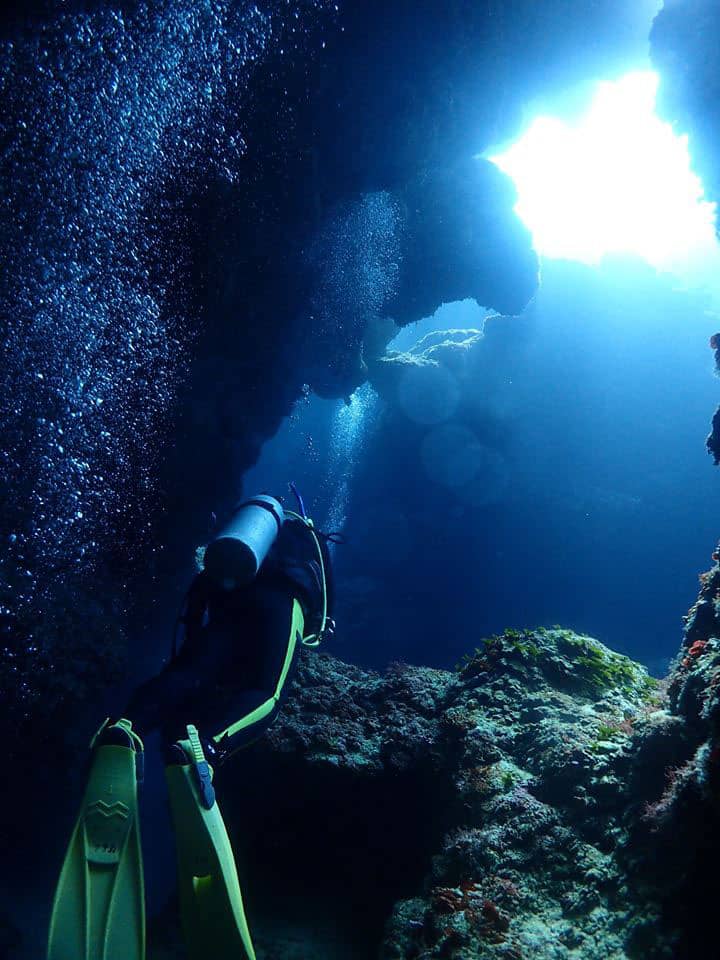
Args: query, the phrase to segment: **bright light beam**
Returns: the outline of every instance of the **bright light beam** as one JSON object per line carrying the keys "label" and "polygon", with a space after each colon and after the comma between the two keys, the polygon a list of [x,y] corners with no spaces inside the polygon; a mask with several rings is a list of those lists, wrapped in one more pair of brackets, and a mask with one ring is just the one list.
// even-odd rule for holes
{"label": "bright light beam", "polygon": [[658,269],[683,272],[720,256],[714,229],[715,205],[704,200],[702,182],[691,170],[686,136],[678,136],[654,114],[658,77],[651,71],[632,72],[615,82],[601,82],[585,115],[572,125],[553,117],[538,117],[523,136],[503,153],[488,158],[514,180],[519,195],[515,210],[532,233],[537,252],[548,257],[579,260],[594,265],[608,252],[637,254]]}

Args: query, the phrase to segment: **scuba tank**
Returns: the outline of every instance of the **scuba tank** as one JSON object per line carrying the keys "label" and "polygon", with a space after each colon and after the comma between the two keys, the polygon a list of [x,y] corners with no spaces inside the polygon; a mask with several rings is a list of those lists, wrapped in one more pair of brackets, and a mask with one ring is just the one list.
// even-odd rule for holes
{"label": "scuba tank", "polygon": [[279,501],[268,495],[262,494],[241,503],[216,539],[207,546],[204,558],[204,567],[210,577],[228,591],[252,582],[276,539],[285,519],[283,508]]}

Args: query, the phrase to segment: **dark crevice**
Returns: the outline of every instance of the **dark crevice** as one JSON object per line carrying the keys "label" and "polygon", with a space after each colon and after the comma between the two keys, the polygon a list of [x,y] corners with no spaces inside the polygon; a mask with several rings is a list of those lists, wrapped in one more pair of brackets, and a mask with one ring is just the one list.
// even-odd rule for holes
{"label": "dark crevice", "polygon": [[302,759],[273,757],[257,752],[218,778],[227,825],[237,851],[247,910],[260,944],[268,946],[295,933],[308,944],[315,937],[333,942],[346,958],[377,958],[386,921],[397,900],[421,894],[433,852],[438,851],[447,823],[443,811],[449,809],[449,787],[439,777],[428,774],[389,772],[368,777],[327,765],[309,771]]}

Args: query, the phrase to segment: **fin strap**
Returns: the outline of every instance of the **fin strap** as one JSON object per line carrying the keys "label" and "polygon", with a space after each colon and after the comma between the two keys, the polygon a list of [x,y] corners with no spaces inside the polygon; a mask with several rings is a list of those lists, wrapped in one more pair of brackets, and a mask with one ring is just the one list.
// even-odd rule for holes
{"label": "fin strap", "polygon": [[205,757],[198,730],[193,724],[187,724],[188,740],[183,742],[189,745],[189,759],[193,767],[202,806],[209,811],[215,805],[215,792],[212,782],[212,770]]}

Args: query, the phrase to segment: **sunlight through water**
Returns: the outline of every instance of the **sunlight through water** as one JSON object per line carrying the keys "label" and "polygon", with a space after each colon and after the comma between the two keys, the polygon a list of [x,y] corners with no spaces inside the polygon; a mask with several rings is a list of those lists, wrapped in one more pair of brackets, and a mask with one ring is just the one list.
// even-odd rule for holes
{"label": "sunlight through water", "polygon": [[513,179],[518,193],[516,212],[532,232],[535,247],[542,256],[598,263],[606,253],[628,253],[638,255],[656,268],[680,274],[699,273],[711,277],[720,260],[714,229],[715,205],[704,200],[702,182],[691,170],[687,136],[679,136],[654,113],[659,79],[653,71],[636,71],[616,81],[599,83],[587,111],[572,124],[553,116],[538,116],[524,134],[505,151],[488,158]]}

